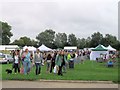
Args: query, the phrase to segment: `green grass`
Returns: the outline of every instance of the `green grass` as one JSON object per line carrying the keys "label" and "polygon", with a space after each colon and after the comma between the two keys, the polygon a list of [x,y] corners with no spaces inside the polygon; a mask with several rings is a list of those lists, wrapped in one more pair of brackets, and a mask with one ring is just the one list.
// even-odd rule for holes
{"label": "green grass", "polygon": [[52,80],[89,80],[87,81],[91,80],[90,81],[92,80],[97,81],[95,80],[104,81],[110,81],[117,82],[118,80],[118,66],[116,66],[112,68],[107,68],[105,65],[105,63],[98,63],[94,61],[92,61],[86,60],[84,64],[75,64],[75,68],[73,69],[67,69],[67,73],[64,73],[63,76],[59,76],[52,73],[53,74],[46,73],[46,66],[42,66],[42,70],[41,75],[37,76],[35,74],[35,68],[36,67],[32,68],[32,70],[29,75],[17,74],[15,75],[14,73],[10,75],[9,75],[4,71],[7,69],[12,67],[12,65],[10,64],[6,64],[0,65],[1,67],[2,65],[2,79],[5,80],[37,80],[41,79]]}

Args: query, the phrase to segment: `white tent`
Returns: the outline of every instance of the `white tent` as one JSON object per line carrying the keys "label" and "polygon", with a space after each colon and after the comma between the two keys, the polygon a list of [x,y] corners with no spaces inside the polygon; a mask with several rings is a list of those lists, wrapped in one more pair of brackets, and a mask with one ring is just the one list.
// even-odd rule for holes
{"label": "white tent", "polygon": [[0,45],[0,50],[14,50],[19,49],[19,46],[17,45]]}
{"label": "white tent", "polygon": [[96,58],[100,58],[100,54],[104,54],[105,55],[106,53],[107,57],[106,55],[107,60],[109,57],[109,52],[107,51],[91,51],[90,56],[90,60],[96,60]]}
{"label": "white tent", "polygon": [[115,49],[109,45],[107,48],[109,51],[116,51],[116,49]]}
{"label": "white tent", "polygon": [[24,52],[25,50],[26,49],[29,47],[25,46],[24,46],[23,49]]}
{"label": "white tent", "polygon": [[30,51],[36,51],[36,48],[32,46],[24,46],[23,48],[24,52],[26,48],[27,49]]}
{"label": "white tent", "polygon": [[38,49],[41,51],[52,51],[52,49],[47,47],[46,46],[42,44]]}
{"label": "white tent", "polygon": [[5,47],[1,45],[0,48],[0,50],[5,50]]}
{"label": "white tent", "polygon": [[105,54],[103,55],[107,54],[106,55],[107,60],[109,57],[109,53],[107,48],[102,45],[98,45],[96,48],[92,49],[91,53],[90,54],[90,60],[96,60],[96,58],[100,58],[100,54]]}
{"label": "white tent", "polygon": [[36,48],[32,46],[29,46],[28,49],[30,51],[36,51]]}
{"label": "white tent", "polygon": [[93,51],[91,50],[95,48],[92,48],[94,47],[87,49],[90,51]]}

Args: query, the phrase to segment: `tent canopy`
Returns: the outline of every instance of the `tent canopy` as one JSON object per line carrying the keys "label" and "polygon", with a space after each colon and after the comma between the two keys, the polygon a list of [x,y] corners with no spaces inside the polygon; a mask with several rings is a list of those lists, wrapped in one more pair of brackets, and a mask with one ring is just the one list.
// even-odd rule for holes
{"label": "tent canopy", "polygon": [[97,48],[92,49],[92,51],[108,51],[108,49],[102,45],[101,44],[96,47]]}
{"label": "tent canopy", "polygon": [[32,51],[36,51],[36,48],[32,46],[30,46],[29,45],[28,50]]}
{"label": "tent canopy", "polygon": [[36,48],[32,46],[24,46],[23,48],[24,52],[26,48],[27,49],[30,51],[36,51]]}
{"label": "tent canopy", "polygon": [[26,46],[24,46],[23,49],[25,52],[25,49],[29,48]]}
{"label": "tent canopy", "polygon": [[4,46],[0,46],[0,50],[5,50],[5,47]]}
{"label": "tent canopy", "polygon": [[96,58],[100,58],[100,55],[103,54],[105,55],[106,53],[106,57],[108,60],[109,56],[109,52],[107,51],[92,51],[90,54],[90,60],[96,60]]}
{"label": "tent canopy", "polygon": [[0,50],[14,50],[19,49],[19,46],[17,45],[0,45]]}
{"label": "tent canopy", "polygon": [[109,56],[109,52],[107,48],[100,44],[101,45],[99,45],[95,48],[93,48],[90,54],[90,60],[96,60],[96,58],[99,58],[101,54],[106,54],[106,56],[107,60]]}
{"label": "tent canopy", "polygon": [[109,45],[107,48],[109,51],[116,51],[116,49],[115,49]]}
{"label": "tent canopy", "polygon": [[40,51],[52,51],[52,49],[47,47],[43,44],[38,48]]}

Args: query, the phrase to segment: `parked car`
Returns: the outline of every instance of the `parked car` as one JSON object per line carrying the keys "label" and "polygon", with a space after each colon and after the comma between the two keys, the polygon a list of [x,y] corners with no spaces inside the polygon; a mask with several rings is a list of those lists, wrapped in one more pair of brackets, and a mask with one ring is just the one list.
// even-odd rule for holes
{"label": "parked car", "polygon": [[0,55],[4,54],[0,52]]}
{"label": "parked car", "polygon": [[14,60],[10,54],[0,54],[0,63],[12,63]]}

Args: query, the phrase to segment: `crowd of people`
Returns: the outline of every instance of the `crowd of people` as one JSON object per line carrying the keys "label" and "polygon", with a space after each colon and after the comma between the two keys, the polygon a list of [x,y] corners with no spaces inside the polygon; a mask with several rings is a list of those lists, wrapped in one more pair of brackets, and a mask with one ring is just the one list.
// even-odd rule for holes
{"label": "crowd of people", "polygon": [[34,53],[30,52],[28,49],[24,49],[26,50],[21,53],[20,52],[19,50],[16,50],[12,52],[12,55],[14,59],[12,70],[13,68],[14,70],[15,75],[17,73],[22,73],[26,75],[29,74],[33,66],[35,66],[36,70],[35,68],[35,73],[36,75],[40,75],[41,73],[41,67],[45,65],[46,67],[46,73],[53,73],[54,70],[54,73],[58,73],[57,74],[62,76],[64,71],[65,74],[67,71],[68,66],[69,68],[69,64],[70,60],[77,61],[76,57],[77,58],[79,55],[81,58],[81,63],[85,62],[84,61],[84,56],[86,55],[89,59],[89,56],[90,52],[86,51],[71,51],[61,50],[57,51],[45,52],[41,52],[38,48]]}
{"label": "crowd of people", "polygon": [[[66,73],[68,68],[70,68],[70,61],[73,60],[71,61],[79,63],[84,64],[84,61],[90,58],[90,52],[89,50],[83,51],[85,50],[77,51],[68,51],[64,50],[54,51],[46,52],[42,52],[38,49],[33,53],[31,52],[27,49],[26,48],[24,52],[23,50],[21,54],[20,51],[21,50],[16,50],[12,52],[12,57],[13,55],[14,60],[13,64],[12,69],[14,69],[14,73],[16,74],[17,73],[22,73],[26,75],[30,73],[31,69],[35,66],[36,70],[35,68],[35,73],[36,75],[40,75],[41,74],[41,70],[42,66],[46,66],[46,73],[55,73],[62,76],[64,72],[65,73]],[[111,64],[111,60],[110,63],[108,60],[108,64],[109,64],[112,65],[113,63]],[[103,61],[106,61],[105,57],[104,59],[103,57]],[[104,56],[106,56],[105,54]]]}

